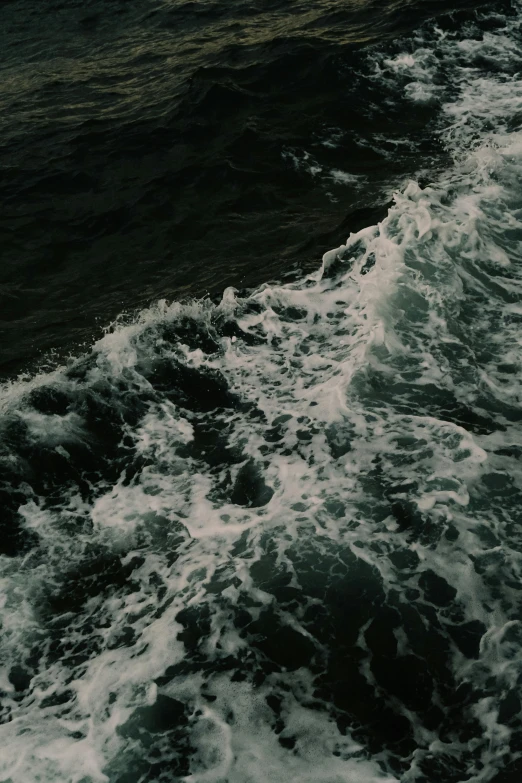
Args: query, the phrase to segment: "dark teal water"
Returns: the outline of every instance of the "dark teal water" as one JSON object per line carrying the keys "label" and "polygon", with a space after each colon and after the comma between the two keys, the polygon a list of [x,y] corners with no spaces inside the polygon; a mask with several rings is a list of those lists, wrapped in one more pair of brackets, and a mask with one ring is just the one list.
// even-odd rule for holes
{"label": "dark teal water", "polygon": [[319,256],[349,233],[383,216],[391,187],[417,170],[419,153],[427,165],[440,151],[429,130],[433,111],[417,109],[414,117],[400,97],[391,104],[369,79],[363,64],[367,44],[391,39],[415,27],[424,17],[461,4],[425,3],[294,2],[287,4],[241,0],[230,4],[163,0],[38,2],[11,0],[0,7],[1,84],[0,89],[1,252],[0,279],[0,370],[4,377],[15,374],[54,351],[63,356],[100,334],[102,328],[123,311],[145,306],[158,299],[220,294],[227,285],[245,287],[316,267]]}
{"label": "dark teal water", "polygon": [[521,662],[521,500],[522,91],[519,4],[472,9],[425,5],[254,4],[36,4],[12,2],[1,7],[4,63],[2,128],[5,224],[3,381],[0,400],[0,780],[13,783],[517,783],[522,773]]}

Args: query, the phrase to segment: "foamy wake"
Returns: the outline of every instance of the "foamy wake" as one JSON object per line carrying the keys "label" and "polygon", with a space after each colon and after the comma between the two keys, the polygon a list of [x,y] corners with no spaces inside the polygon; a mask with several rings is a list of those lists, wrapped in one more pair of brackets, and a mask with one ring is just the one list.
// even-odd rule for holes
{"label": "foamy wake", "polygon": [[519,684],[522,673],[520,616],[522,531],[520,365],[522,200],[519,187],[522,157],[519,15],[482,16],[455,33],[429,23],[414,37],[368,56],[368,70],[390,99],[404,91],[413,107],[428,101],[439,105],[437,132],[454,162],[428,187],[407,183],[382,223],[362,230],[325,255],[321,269],[298,283],[265,286],[244,298],[227,288],[220,303],[161,304],[112,329],[87,355],[50,374],[3,388],[0,475],[3,507],[2,531],[0,780],[14,783],[187,781],[217,783],[478,782],[515,780],[522,748]]}

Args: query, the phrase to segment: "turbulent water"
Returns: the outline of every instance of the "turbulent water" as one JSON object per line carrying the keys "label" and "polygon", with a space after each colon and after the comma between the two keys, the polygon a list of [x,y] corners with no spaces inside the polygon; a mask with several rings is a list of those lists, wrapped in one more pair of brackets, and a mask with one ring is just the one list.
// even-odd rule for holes
{"label": "turbulent water", "polygon": [[[362,50],[353,79],[363,80],[393,119],[397,104],[412,118],[430,116],[431,152],[423,158],[416,133],[394,140],[417,156],[419,175],[399,187],[384,219],[350,234],[347,242],[325,254],[321,268],[283,284],[264,284],[246,294],[227,287],[221,299],[159,304],[114,324],[92,349],[54,371],[3,385],[1,416],[1,670],[0,780],[12,783],[204,783],[514,783],[522,777],[522,595],[521,344],[522,306],[522,7],[516,4],[467,13],[456,20],[428,19],[417,30]],[[310,156],[290,150],[296,165],[325,168]],[[336,147],[342,127],[322,141]],[[367,144],[383,145],[374,132]]]}

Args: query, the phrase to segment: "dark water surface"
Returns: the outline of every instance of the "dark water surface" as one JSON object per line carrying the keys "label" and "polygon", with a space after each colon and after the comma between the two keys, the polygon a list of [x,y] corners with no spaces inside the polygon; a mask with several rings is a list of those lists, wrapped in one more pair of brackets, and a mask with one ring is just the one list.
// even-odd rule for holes
{"label": "dark water surface", "polygon": [[72,350],[124,310],[146,305],[156,299],[220,293],[226,285],[252,286],[299,269],[314,269],[321,254],[352,232],[383,216],[390,189],[419,168],[419,151],[427,165],[441,150],[430,134],[431,110],[390,101],[361,66],[361,49],[369,43],[387,40],[416,27],[425,17],[460,6],[456,3],[264,2],[179,2],[152,0],[37,2],[14,0],[0,6],[0,83],[0,227],[2,262],[0,266],[0,372],[11,374],[51,349]]}
{"label": "dark water surface", "polygon": [[519,783],[522,777],[522,5],[517,1],[480,6],[437,3],[241,2],[14,2],[0,5],[1,318],[0,455],[0,781],[6,783]]}

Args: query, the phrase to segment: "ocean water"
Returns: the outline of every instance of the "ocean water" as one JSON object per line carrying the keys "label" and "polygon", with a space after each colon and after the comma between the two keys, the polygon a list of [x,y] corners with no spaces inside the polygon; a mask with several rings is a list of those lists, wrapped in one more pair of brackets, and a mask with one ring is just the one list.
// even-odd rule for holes
{"label": "ocean water", "polygon": [[[126,309],[91,346],[79,348],[73,324],[64,343],[74,352],[4,382],[1,391],[0,782],[21,783],[517,783],[522,777],[522,510],[521,326],[522,322],[522,6],[517,2],[473,9],[368,7],[342,38],[336,20],[337,4],[297,6],[294,21],[302,39],[336,39],[348,47],[349,59],[334,58],[336,102],[364,95],[363,105],[344,107],[351,125],[318,124],[311,143],[278,143],[278,166],[299,180],[274,184],[270,221],[286,215],[276,202],[288,188],[288,211],[298,203],[297,183],[310,182],[303,203],[319,198],[318,214],[352,209],[350,231],[331,243],[321,262],[287,263],[292,237],[272,266],[261,262],[275,238],[237,263],[253,273],[246,290],[234,265],[224,268],[225,243],[201,256],[195,236],[193,264],[182,268],[205,288],[203,268],[217,281],[209,296],[169,296],[143,309],[117,289]],[[280,77],[285,90],[303,77],[303,62],[290,60]],[[208,4],[170,5],[199,19]],[[313,249],[324,225],[307,212]],[[288,30],[289,20],[274,5],[269,22]],[[307,230],[303,214],[288,232]],[[233,272],[238,283],[215,293]],[[318,119],[311,89],[309,123]],[[142,268],[133,279],[137,291],[144,286]],[[221,96],[214,111],[227,111]]]}
{"label": "ocean water", "polygon": [[[412,114],[406,95],[389,102],[364,65],[368,43],[390,40],[449,7],[447,1],[398,2],[237,0],[233,3],[169,0],[4,0],[0,5],[0,230],[2,257],[0,268],[0,377],[11,377],[53,356],[51,364],[88,347],[122,311],[135,312],[162,298],[179,300],[207,295],[219,298],[227,285],[244,289],[316,270],[322,254],[354,231],[382,219],[397,184],[431,162],[442,152],[429,127],[434,113],[428,105]],[[461,23],[466,13],[444,22],[451,27]],[[448,8],[466,7],[459,0]]]}

